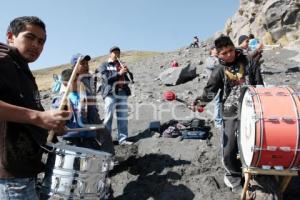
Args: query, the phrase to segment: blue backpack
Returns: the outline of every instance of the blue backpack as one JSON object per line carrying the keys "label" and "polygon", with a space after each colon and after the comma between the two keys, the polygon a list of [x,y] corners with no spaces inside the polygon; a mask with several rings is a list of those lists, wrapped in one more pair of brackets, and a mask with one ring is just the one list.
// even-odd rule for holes
{"label": "blue backpack", "polygon": [[253,52],[254,49],[255,51],[256,49],[259,44],[260,43],[258,39],[254,38],[254,39],[249,40],[249,44],[248,44],[250,48]]}

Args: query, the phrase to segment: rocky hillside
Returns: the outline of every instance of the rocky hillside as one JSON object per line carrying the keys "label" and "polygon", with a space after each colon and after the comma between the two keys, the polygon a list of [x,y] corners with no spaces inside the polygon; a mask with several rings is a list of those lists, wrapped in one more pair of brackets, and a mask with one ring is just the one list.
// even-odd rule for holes
{"label": "rocky hillside", "polygon": [[[37,83],[41,91],[46,91],[50,89],[52,85],[54,80],[52,79],[53,74],[60,74],[64,69],[69,68],[72,66],[68,63],[69,64],[63,64],[58,66],[46,68],[38,70],[33,71],[33,73],[36,78]],[[138,62],[140,60],[145,59],[149,57],[152,57],[159,54],[158,52],[144,51],[125,51],[127,52],[122,52],[122,61],[126,63]],[[96,68],[98,68],[102,62],[103,63],[108,57],[108,55],[104,55],[98,57],[92,58],[92,59],[89,63],[90,68],[90,72],[94,72]]]}
{"label": "rocky hillside", "polygon": [[[232,193],[223,182],[224,169],[222,165],[220,144],[221,136],[219,130],[215,129],[210,121],[213,117],[213,103],[209,104],[203,113],[193,113],[185,106],[177,102],[168,102],[163,99],[163,92],[167,90],[173,90],[179,98],[191,102],[197,95],[201,94],[207,80],[202,74],[204,70],[204,61],[208,54],[208,44],[204,42],[200,48],[190,49],[183,48],[175,51],[157,54],[137,59],[131,59],[125,56],[127,64],[135,76],[135,83],[131,86],[133,94],[129,99],[129,136],[135,143],[131,146],[115,146],[117,156],[121,161],[111,172],[110,177],[112,185],[114,199],[119,200],[212,200],[220,199],[225,200],[239,199],[239,194]],[[287,85],[299,90],[300,86],[300,55],[299,51],[291,50],[285,48],[264,52],[262,68],[265,84],[278,86]],[[159,137],[148,129],[151,121],[159,121],[163,123],[173,119],[180,120],[190,119],[195,117],[206,120],[211,129],[212,136],[210,142],[199,140],[180,140],[176,138],[169,138]],[[181,67],[189,63],[197,68],[198,77],[184,84],[168,87],[164,85],[157,79],[158,75],[170,66],[170,62],[175,59]],[[290,185],[284,197],[285,200],[296,200],[299,196],[299,181]],[[42,91],[43,103],[48,110],[52,95],[48,91]],[[103,100],[99,98],[100,115],[103,119]],[[113,131],[113,137],[116,137],[116,123],[114,120]]]}
{"label": "rocky hillside", "polygon": [[224,33],[230,36],[236,40],[242,34],[247,34],[252,33],[259,38],[261,38],[265,43],[270,44],[275,43],[279,43],[283,45],[293,42],[299,39],[300,35],[299,25],[300,25],[300,0],[240,0],[240,6],[238,10],[234,16],[228,20],[225,26]]}
{"label": "rocky hillside", "polygon": [[[212,200],[220,199],[225,200],[239,199],[239,194],[232,193],[225,185],[223,181],[224,169],[221,160],[221,135],[211,122],[213,118],[213,103],[207,105],[204,113],[193,113],[185,106],[177,102],[168,102],[163,99],[163,93],[167,90],[172,90],[181,98],[190,103],[197,95],[201,94],[207,80],[202,74],[205,68],[204,62],[208,54],[208,48],[211,42],[203,42],[199,48],[191,49],[184,48],[164,53],[153,53],[125,52],[121,58],[135,75],[135,83],[130,85],[134,94],[129,99],[129,136],[135,143],[131,146],[115,146],[116,152],[116,157],[120,160],[119,165],[115,166],[110,175],[114,199],[119,200]],[[298,40],[299,32],[298,28],[299,22],[299,3],[292,0],[272,0],[268,1],[252,0],[241,0],[241,5],[239,11],[226,25],[225,33],[236,39],[241,34],[255,33],[259,38],[267,36],[271,42],[289,42]],[[300,51],[298,47],[294,47],[265,51],[262,58],[263,60],[262,69],[264,81],[267,86],[274,85],[279,86],[288,85],[299,91],[300,87]],[[149,124],[153,121],[159,121],[163,123],[173,119],[180,120],[187,120],[195,117],[206,120],[207,124],[211,129],[211,141],[197,140],[180,140],[176,138],[169,138],[159,137],[153,132],[149,132]],[[199,76],[184,84],[168,87],[162,84],[158,77],[160,73],[169,68],[172,60],[177,60],[180,67],[190,64],[196,67]],[[49,85],[52,80],[52,70],[35,72],[40,86],[44,86],[42,93],[44,107],[49,109],[52,95],[49,90]],[[284,195],[284,200],[294,200],[299,199],[299,180],[294,178]],[[94,69],[105,57],[92,59],[91,68]],[[103,119],[103,101],[100,97],[98,104],[101,116]],[[113,137],[116,137],[116,121],[113,125]],[[68,66],[62,66],[57,72]],[[264,199],[257,195],[256,199]],[[47,81],[43,82],[48,76]]]}

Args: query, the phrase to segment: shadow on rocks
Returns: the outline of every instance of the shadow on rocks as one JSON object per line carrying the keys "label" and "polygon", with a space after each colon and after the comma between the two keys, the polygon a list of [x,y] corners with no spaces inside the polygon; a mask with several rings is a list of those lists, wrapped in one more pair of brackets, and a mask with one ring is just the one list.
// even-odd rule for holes
{"label": "shadow on rocks", "polygon": [[116,200],[129,200],[127,199],[136,200],[148,200],[150,199],[155,200],[190,200],[194,199],[194,195],[192,191],[187,187],[182,184],[176,185],[172,185],[172,181],[180,179],[181,177],[180,175],[174,172],[169,172],[165,175],[160,175],[154,174],[143,177],[139,177],[136,181],[133,181],[127,184],[122,195],[114,198]]}
{"label": "shadow on rocks", "polygon": [[182,184],[177,185],[173,184],[177,180],[181,180],[182,175],[175,172],[168,172],[165,174],[161,174],[166,167],[171,167],[191,164],[191,161],[180,160],[176,160],[172,159],[169,155],[162,155],[150,154],[142,157],[129,157],[126,161],[122,162],[117,166],[110,172],[110,176],[114,176],[124,171],[128,171],[130,174],[138,176],[136,180],[128,183],[123,190],[123,194],[116,197],[113,199],[121,200],[125,199],[138,200],[144,200],[148,199],[159,200],[178,199],[185,200],[189,200],[193,199],[195,195],[189,188]]}
{"label": "shadow on rocks", "polygon": [[284,194],[284,200],[292,200],[299,199],[300,193],[299,187],[300,183],[300,177],[293,177],[286,190]]}

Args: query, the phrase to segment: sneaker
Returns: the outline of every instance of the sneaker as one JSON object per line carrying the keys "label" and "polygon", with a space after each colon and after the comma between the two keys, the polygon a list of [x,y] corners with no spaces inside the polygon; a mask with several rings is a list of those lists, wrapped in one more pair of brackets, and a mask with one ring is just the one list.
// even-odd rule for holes
{"label": "sneaker", "polygon": [[126,140],[122,140],[124,141],[120,141],[119,144],[120,145],[132,145],[133,143],[133,142]]}
{"label": "sneaker", "polygon": [[224,177],[224,181],[225,185],[231,189],[233,193],[241,193],[243,188],[242,189],[241,182],[241,178],[236,176],[236,177],[225,174]]}

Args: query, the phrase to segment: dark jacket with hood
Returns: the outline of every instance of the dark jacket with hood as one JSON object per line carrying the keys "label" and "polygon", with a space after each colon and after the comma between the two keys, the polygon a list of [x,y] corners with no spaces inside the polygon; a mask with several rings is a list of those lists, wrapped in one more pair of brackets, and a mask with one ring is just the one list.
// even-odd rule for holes
{"label": "dark jacket with hood", "polygon": [[[231,108],[225,109],[224,104],[232,94],[233,89],[237,86],[248,85],[263,85],[263,81],[260,70],[260,66],[255,62],[251,59],[247,58],[240,49],[236,49],[236,57],[233,63],[226,63],[221,60],[219,66],[214,69],[204,89],[203,93],[200,97],[196,98],[205,104],[213,100],[220,89],[220,97],[222,102],[223,108],[223,116],[233,115],[237,114],[236,105],[235,108]],[[230,75],[227,71],[232,72],[230,71],[240,72],[241,75],[240,80],[232,80]],[[231,104],[237,104],[239,102],[235,101],[236,102],[230,102]],[[239,97],[242,91],[239,91],[237,94]],[[233,73],[234,77],[237,74]]]}
{"label": "dark jacket with hood", "polygon": [[[47,137],[47,131],[41,128],[32,125],[5,121],[0,121],[0,178],[16,178],[33,177],[43,169],[43,165],[41,161],[42,153],[41,144],[45,144]],[[13,105],[24,107],[31,109],[43,111],[43,108],[40,101],[39,92],[34,77],[31,72],[28,65],[17,50],[18,49],[0,43],[0,100]]]}

